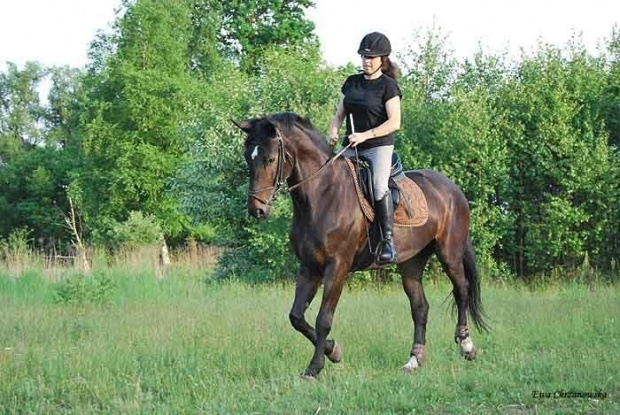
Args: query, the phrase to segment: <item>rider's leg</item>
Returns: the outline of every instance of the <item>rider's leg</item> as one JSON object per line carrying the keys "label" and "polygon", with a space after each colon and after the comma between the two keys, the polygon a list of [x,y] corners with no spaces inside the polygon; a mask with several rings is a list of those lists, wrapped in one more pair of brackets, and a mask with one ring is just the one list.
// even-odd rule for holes
{"label": "rider's leg", "polygon": [[368,158],[372,164],[373,168],[373,184],[375,200],[375,208],[376,216],[382,230],[383,238],[380,251],[377,257],[377,263],[380,265],[395,263],[397,259],[396,255],[396,251],[393,240],[393,225],[394,215],[392,198],[388,186],[388,182],[390,174],[393,149],[392,145],[388,146],[380,146],[371,148],[364,151],[364,156]]}

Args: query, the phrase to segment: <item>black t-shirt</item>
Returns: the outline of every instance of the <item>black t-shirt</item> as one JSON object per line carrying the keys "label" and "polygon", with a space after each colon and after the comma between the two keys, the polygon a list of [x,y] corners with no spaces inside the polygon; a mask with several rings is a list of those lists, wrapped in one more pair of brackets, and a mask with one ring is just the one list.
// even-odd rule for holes
{"label": "black t-shirt", "polygon": [[[396,96],[403,97],[396,80],[384,74],[378,78],[370,80],[365,79],[364,74],[357,74],[348,77],[341,89],[344,96],[344,107],[346,115],[346,136],[352,133],[349,114],[353,114],[355,132],[363,132],[377,127],[384,123],[388,118],[387,112],[385,104],[388,100]],[[359,149],[363,149],[393,144],[393,134],[385,135],[387,136],[371,138],[357,146]],[[343,140],[343,146],[348,145],[348,137]]]}

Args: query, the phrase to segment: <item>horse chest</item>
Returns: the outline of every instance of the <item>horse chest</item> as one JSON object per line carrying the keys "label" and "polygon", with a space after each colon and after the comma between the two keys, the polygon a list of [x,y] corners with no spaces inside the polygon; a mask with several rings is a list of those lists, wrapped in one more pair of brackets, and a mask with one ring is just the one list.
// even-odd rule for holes
{"label": "horse chest", "polygon": [[290,239],[296,255],[302,263],[308,266],[314,266],[321,267],[324,265],[327,255],[326,239],[318,234],[316,227],[315,229],[305,226],[295,227],[291,230]]}

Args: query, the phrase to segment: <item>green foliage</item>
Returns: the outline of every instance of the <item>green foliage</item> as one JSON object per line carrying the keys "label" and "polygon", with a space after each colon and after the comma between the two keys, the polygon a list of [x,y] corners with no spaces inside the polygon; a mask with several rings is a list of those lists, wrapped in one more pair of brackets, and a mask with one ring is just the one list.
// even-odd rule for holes
{"label": "green foliage", "polygon": [[225,253],[219,264],[219,268],[216,278],[226,278],[251,282],[272,282],[284,280],[292,280],[298,267],[297,261],[292,252],[288,236],[292,214],[290,199],[278,199],[273,206],[269,220],[249,224],[244,229],[247,234],[247,242],[240,248]]}
{"label": "green foliage", "polygon": [[[614,244],[606,234],[607,227],[616,222],[606,207],[616,199],[618,187],[612,179],[614,151],[608,144],[608,109],[601,101],[610,80],[603,57],[589,57],[579,40],[573,40],[564,50],[542,45],[536,54],[509,65],[503,57],[478,53],[472,61],[456,64],[440,34],[430,33],[403,57],[409,64],[409,73],[402,82],[404,93],[403,135],[408,138],[396,143],[406,165],[430,167],[444,172],[462,188],[471,203],[472,237],[484,268],[497,277],[504,274],[507,265],[522,276],[551,269],[560,264],[575,266],[581,263],[586,253],[599,260],[601,249],[610,253],[609,244]],[[619,254],[616,247],[607,260]]]}
{"label": "green foliage", "polygon": [[131,249],[143,246],[155,244],[161,242],[163,234],[159,221],[153,215],[145,215],[139,211],[132,211],[126,221],[120,223],[116,222],[111,223],[108,230],[103,234],[97,235],[98,241],[100,245],[106,245],[116,249]]}
{"label": "green foliage", "polygon": [[200,224],[192,228],[190,239],[191,237],[195,241],[206,243],[210,243],[215,240],[217,231],[216,228],[208,224]]}
{"label": "green foliage", "polygon": [[27,227],[33,230],[37,240],[42,239],[45,245],[52,244],[57,240],[68,240],[68,235],[62,225],[64,220],[63,213],[69,209],[64,187],[69,183],[73,167],[71,163],[72,158],[69,152],[50,144],[31,148],[23,153],[13,155],[0,171],[0,188],[2,192],[0,199],[0,231],[6,235],[15,227]]}
{"label": "green foliage", "polygon": [[39,126],[44,117],[44,112],[39,100],[37,89],[38,84],[46,75],[46,69],[36,62],[27,62],[21,71],[15,64],[8,62],[6,73],[0,73],[0,156],[5,157],[24,150],[31,145],[35,145],[41,142],[43,134]]}
{"label": "green foliage", "polygon": [[260,71],[260,67],[257,63],[267,46],[275,46],[285,50],[289,46],[314,45],[318,43],[313,31],[314,25],[304,14],[306,8],[313,6],[312,0],[294,0],[290,1],[274,0],[254,0],[250,1],[233,0],[224,2],[216,3],[221,17],[220,40],[224,54],[240,62],[242,69]]}
{"label": "green foliage", "polygon": [[7,262],[14,258],[24,258],[29,253],[31,242],[31,237],[32,231],[27,228],[17,228],[11,232],[6,240],[1,238],[0,239],[0,259]]}
{"label": "green foliage", "polygon": [[506,197],[515,217],[513,233],[517,243],[507,252],[515,257],[519,274],[548,269],[559,263],[579,264],[586,251],[596,255],[595,246],[600,246],[600,225],[606,221],[601,215],[600,204],[607,196],[610,161],[607,137],[597,100],[604,87],[605,78],[601,60],[587,57],[582,49],[570,51],[568,57],[562,56],[561,51],[550,47],[540,51],[538,55],[524,60],[519,68],[515,79],[508,84],[502,97],[511,122],[510,131],[504,134],[513,161],[509,174],[511,186],[507,190]]}
{"label": "green foliage", "polygon": [[[94,55],[106,57],[104,67],[91,70],[85,82],[87,91],[87,106],[83,120],[85,160],[89,170],[78,177],[86,197],[84,209],[91,218],[121,221],[127,218],[130,211],[138,209],[158,217],[167,236],[177,236],[187,230],[186,219],[176,209],[176,200],[167,194],[168,183],[183,158],[179,125],[184,121],[189,92],[193,85],[187,71],[190,63],[188,44],[192,35],[191,12],[188,2],[175,2],[164,8],[159,2],[145,0],[134,3],[126,3],[127,11],[116,23],[115,34],[92,46]],[[89,221],[89,226],[95,230],[100,221]]]}
{"label": "green foliage", "polygon": [[86,276],[82,274],[75,274],[67,277],[55,287],[54,296],[54,302],[58,304],[73,305],[96,304],[102,305],[110,303],[117,285],[116,281],[108,275],[104,273],[100,273],[92,276]]}
{"label": "green foliage", "polygon": [[[63,226],[63,212],[69,210],[64,188],[71,182],[72,172],[81,167],[77,137],[78,105],[80,71],[66,68],[42,68],[37,64],[27,63],[22,71],[10,63],[7,73],[0,73],[0,95],[3,99],[0,119],[0,235],[8,235],[14,228],[26,227],[33,230],[33,238],[39,246],[50,248],[57,245],[61,248],[70,241],[70,236]],[[50,76],[51,85],[48,107],[39,103],[37,88],[42,79]]]}

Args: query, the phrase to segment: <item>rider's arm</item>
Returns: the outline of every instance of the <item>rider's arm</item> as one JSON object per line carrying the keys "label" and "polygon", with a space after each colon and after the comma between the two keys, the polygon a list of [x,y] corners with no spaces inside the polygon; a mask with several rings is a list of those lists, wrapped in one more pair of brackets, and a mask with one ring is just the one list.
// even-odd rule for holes
{"label": "rider's arm", "polygon": [[367,135],[367,139],[371,139],[377,137],[382,137],[399,130],[401,123],[401,104],[399,96],[394,96],[385,103],[388,118],[385,122],[378,126],[363,133]]}
{"label": "rider's arm", "polygon": [[337,143],[338,139],[338,132],[341,125],[345,118],[344,99],[344,95],[342,95],[336,111],[330,125],[329,129],[330,145],[333,146]]}

